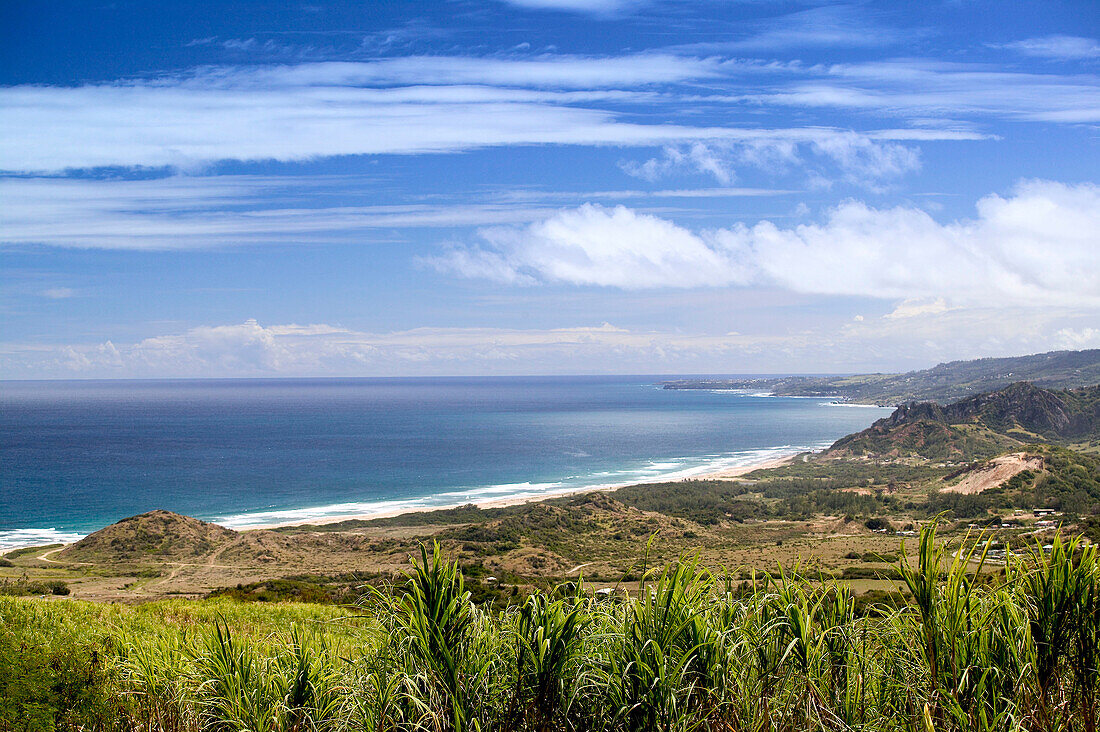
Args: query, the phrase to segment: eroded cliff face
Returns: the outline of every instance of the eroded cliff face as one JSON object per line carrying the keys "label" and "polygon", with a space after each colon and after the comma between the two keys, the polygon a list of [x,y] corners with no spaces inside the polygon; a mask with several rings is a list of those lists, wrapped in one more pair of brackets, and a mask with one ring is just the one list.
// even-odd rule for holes
{"label": "eroded cliff face", "polygon": [[950,424],[977,422],[997,431],[1005,431],[1017,428],[1048,437],[1067,438],[1082,436],[1096,429],[1098,425],[1097,415],[1100,408],[1100,386],[1064,391],[1054,391],[1041,388],[1026,382],[1018,382],[998,391],[981,394],[944,406],[933,403],[912,403],[899,407],[892,415],[878,422],[888,428],[920,420],[926,420]]}
{"label": "eroded cliff face", "polygon": [[1100,386],[1061,391],[1047,390],[1026,382],[1018,382],[1000,390],[981,394],[947,405],[930,402],[914,402],[900,406],[888,417],[879,420],[866,430],[846,437],[834,444],[829,453],[840,454],[915,455],[931,459],[965,456],[979,457],[1002,448],[1039,439],[1054,441],[1080,439],[1100,430]]}

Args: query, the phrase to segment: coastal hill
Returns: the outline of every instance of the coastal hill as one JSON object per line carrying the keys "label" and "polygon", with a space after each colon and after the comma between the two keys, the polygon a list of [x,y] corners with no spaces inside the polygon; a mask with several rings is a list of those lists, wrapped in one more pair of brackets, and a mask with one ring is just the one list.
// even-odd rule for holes
{"label": "coastal hill", "polygon": [[58,553],[55,560],[90,565],[166,566],[224,569],[234,568],[293,567],[303,570],[330,569],[352,569],[361,566],[363,556],[371,556],[373,564],[389,566],[405,561],[402,555],[391,561],[389,554],[396,545],[393,541],[364,535],[358,532],[301,532],[294,536],[270,530],[235,531],[216,524],[164,510],[156,510],[121,520],[89,535]]}
{"label": "coastal hill", "polygon": [[944,404],[976,394],[996,390],[1015,382],[1026,381],[1047,389],[1070,389],[1100,383],[1100,349],[1079,351],[1062,351],[1008,358],[990,358],[942,363],[932,368],[898,374],[877,374],[825,377],[800,376],[752,379],[686,379],[664,382],[665,389],[730,389],[767,391],[780,396],[824,396],[858,403],[896,405],[914,401],[932,401]]}
{"label": "coastal hill", "polygon": [[201,557],[237,538],[237,532],[221,526],[164,510],[153,511],[126,518],[85,537],[60,553],[63,559],[74,561],[97,561],[108,558],[114,561],[134,561],[155,558],[179,561]]}
{"label": "coastal hill", "polygon": [[838,440],[828,451],[826,455],[862,455],[919,456],[928,459],[939,459],[987,457],[1012,447],[1035,442],[1068,443],[1095,437],[1100,430],[1100,386],[1068,390],[1048,390],[1023,381],[1000,390],[976,395],[945,406],[934,402],[914,402],[900,406],[888,417],[878,420],[870,428]]}

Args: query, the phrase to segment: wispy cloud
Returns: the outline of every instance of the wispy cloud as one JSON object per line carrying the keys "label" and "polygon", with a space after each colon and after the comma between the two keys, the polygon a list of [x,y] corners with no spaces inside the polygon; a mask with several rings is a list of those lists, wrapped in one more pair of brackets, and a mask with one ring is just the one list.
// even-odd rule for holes
{"label": "wispy cloud", "polygon": [[599,15],[607,15],[648,4],[648,0],[501,0],[509,5],[523,9],[547,11],[558,11]]}
{"label": "wispy cloud", "polygon": [[843,4],[809,9],[786,14],[758,23],[755,34],[738,40],[722,42],[710,46],[730,51],[749,52],[841,46],[851,48],[878,47],[894,44],[904,37],[911,38],[922,33],[912,28],[906,31],[877,24],[865,12],[852,5]]}
{"label": "wispy cloud", "polygon": [[1096,39],[1076,36],[1058,35],[1050,35],[1042,37],[1033,38],[1002,44],[995,44],[995,47],[1010,49],[1028,56],[1057,60],[1069,60],[1096,59],[1100,58],[1100,43]]}
{"label": "wispy cloud", "polygon": [[880,210],[850,199],[829,211],[823,222],[784,229],[768,221],[696,233],[663,219],[618,207],[583,206],[522,228],[491,228],[480,231],[481,245],[449,251],[429,261],[435,268],[468,277],[489,277],[507,282],[543,282],[623,288],[777,285],[798,292],[832,295],[864,295],[883,298],[944,298],[951,303],[1100,306],[1100,185],[1069,185],[1045,181],[1025,181],[1008,198],[992,194],[977,201],[977,218],[942,224],[920,209],[903,206]]}
{"label": "wispy cloud", "polygon": [[78,293],[74,289],[66,287],[52,287],[39,292],[41,296],[51,299],[66,299],[74,297]]}
{"label": "wispy cloud", "polygon": [[[713,141],[664,146],[660,157],[649,158],[643,162],[627,160],[619,164],[625,173],[652,182],[673,174],[690,171],[711,176],[724,186],[737,180],[736,168],[745,167],[772,174],[806,166],[809,157],[815,163],[827,163],[847,182],[873,188],[884,182],[918,170],[921,166],[919,149],[893,142],[882,142],[869,135],[846,131],[820,129],[807,131],[801,136],[778,134],[772,138],[762,137],[740,141]],[[814,170],[815,177],[824,178],[823,173]]]}
{"label": "wispy cloud", "polygon": [[903,116],[948,117],[996,116],[1033,121],[1060,122],[1100,122],[1100,82],[1094,75],[1064,75],[1003,71],[981,66],[916,59],[898,59],[889,61],[853,64],[840,64],[817,69],[818,78],[795,81],[751,97],[762,103],[806,107],[834,107]]}
{"label": "wispy cloud", "polygon": [[15,171],[48,171],[105,166],[193,166],[219,160],[304,160],[317,157],[361,154],[447,152],[497,145],[556,144],[644,144],[713,133],[674,125],[641,125],[622,121],[618,113],[581,104],[605,100],[629,101],[633,93],[611,89],[619,85],[636,87],[715,74],[716,61],[659,55],[606,58],[557,57],[526,60],[429,57],[405,57],[365,63],[321,63],[271,67],[204,69],[188,76],[73,87],[21,86],[0,89],[0,169]]}
{"label": "wispy cloud", "polygon": [[[0,171],[49,172],[113,166],[199,168],[218,161],[303,161],[329,156],[455,152],[486,147],[548,144],[638,147],[711,140],[751,143],[786,140],[816,143],[827,156],[843,141],[836,130],[816,126],[771,129],[675,122],[681,99],[666,86],[695,81],[733,79],[745,66],[738,62],[649,53],[611,57],[543,56],[519,59],[419,56],[354,63],[312,63],[282,66],[205,68],[188,75],[74,87],[24,86],[0,88]],[[944,103],[942,88],[925,101],[910,98],[908,102],[847,87],[795,86],[761,94],[708,96],[709,103],[721,106],[765,103],[811,106],[861,106],[888,111],[900,106],[921,107]],[[1034,109],[1014,109],[1016,114],[1037,114],[1040,106],[1052,115],[1088,116],[1089,93],[1070,97],[1085,88],[1048,83],[1028,93]],[[961,140],[982,137],[970,131],[925,129],[869,131],[880,139]],[[829,70],[827,77],[881,78],[900,71],[894,67],[839,67]],[[1011,79],[1004,79],[999,107],[1007,111],[1022,94]],[[950,93],[976,109],[969,86],[960,82]],[[644,123],[630,113],[633,104],[648,107]],[[719,166],[709,168],[724,183]]]}
{"label": "wispy cloud", "polygon": [[713,78],[738,68],[738,64],[711,57],[702,58],[654,52],[611,56],[580,56],[548,54],[530,57],[408,56],[384,58],[361,62],[334,62],[301,64],[292,66],[234,67],[203,69],[178,81],[183,85],[196,87],[217,86],[267,88],[273,87],[422,85],[433,86],[462,85],[482,85],[523,88],[576,89],[600,89],[668,83]]}
{"label": "wispy cloud", "polygon": [[[307,244],[349,240],[376,229],[429,229],[523,223],[547,218],[564,203],[597,200],[653,200],[781,196],[794,191],[756,188],[713,188],[669,190],[545,191],[530,189],[507,189],[423,198],[400,204],[349,205],[348,198],[370,197],[371,179],[340,176],[223,176],[175,176],[153,179],[32,178],[20,177],[0,178],[0,243],[94,249],[193,249],[269,243]],[[334,192],[339,192],[340,203],[332,203]]]}
{"label": "wispy cloud", "polygon": [[337,205],[324,202],[333,185],[352,185],[347,179],[248,176],[176,177],[149,180],[109,180],[53,178],[0,178],[0,242],[82,248],[117,249],[193,249],[268,242],[304,243],[343,240],[354,234],[374,229],[452,227],[525,222],[543,218],[555,209],[538,204],[445,202],[363,206]]}

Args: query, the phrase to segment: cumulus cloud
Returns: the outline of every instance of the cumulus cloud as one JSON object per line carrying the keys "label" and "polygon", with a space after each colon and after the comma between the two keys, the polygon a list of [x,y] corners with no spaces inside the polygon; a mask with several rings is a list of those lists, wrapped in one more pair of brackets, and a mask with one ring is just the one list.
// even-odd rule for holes
{"label": "cumulus cloud", "polygon": [[424,260],[441,271],[456,273],[466,277],[485,277],[504,282],[532,282],[541,281],[635,289],[661,287],[690,287],[746,284],[750,274],[739,269],[727,253],[694,233],[656,216],[641,214],[622,206],[611,208],[586,204],[577,209],[563,211],[550,218],[522,229],[496,228],[483,229],[480,234],[485,243],[482,247],[453,249],[441,256]]}
{"label": "cumulus cloud", "polygon": [[[1093,184],[1068,185],[1049,181],[1024,181],[1007,198],[993,193],[977,202],[977,217],[941,224],[924,211],[907,206],[879,210],[851,199],[830,210],[822,222],[783,228],[769,221],[695,233],[661,218],[617,207],[586,205],[521,228],[493,228],[480,231],[481,245],[442,254],[429,262],[438,269],[470,277],[490,276],[501,281],[536,281],[625,288],[776,285],[798,292],[833,295],[864,295],[883,298],[943,298],[952,303],[1098,306],[1100,297],[1100,186]],[[492,268],[469,269],[459,253],[493,264]]]}

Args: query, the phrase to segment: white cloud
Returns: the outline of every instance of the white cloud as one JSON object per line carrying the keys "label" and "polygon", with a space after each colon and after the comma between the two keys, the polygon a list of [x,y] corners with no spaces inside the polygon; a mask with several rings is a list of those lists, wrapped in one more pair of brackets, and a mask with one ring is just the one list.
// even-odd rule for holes
{"label": "white cloud", "polygon": [[[445,153],[486,147],[542,144],[644,146],[723,140],[749,145],[823,141],[834,143],[845,132],[827,128],[763,129],[638,122],[628,119],[623,104],[643,102],[658,110],[680,109],[681,98],[660,85],[728,78],[754,65],[716,59],[652,53],[608,57],[546,56],[518,59],[459,57],[396,57],[367,62],[335,62],[253,67],[206,67],[187,75],[69,87],[17,86],[0,88],[0,171],[49,172],[109,166],[200,168],[218,160],[263,161],[299,161],[341,155]],[[921,139],[978,139],[973,132],[922,130]],[[912,131],[880,130],[866,135],[880,139],[914,139]],[[797,102],[803,92],[796,90],[767,97],[783,103]],[[763,98],[715,96],[705,98],[722,105]],[[721,169],[700,158],[698,164],[721,176]]]}
{"label": "white cloud", "polygon": [[1064,328],[1056,331],[1056,340],[1060,348],[1074,350],[1100,348],[1100,328],[1084,327],[1080,328]]}
{"label": "white cloud", "polygon": [[151,180],[107,180],[59,178],[0,178],[0,242],[83,248],[131,249],[187,249],[270,242],[304,243],[342,240],[367,230],[415,227],[446,227],[528,222],[546,216],[552,209],[534,204],[518,205],[512,202],[468,204],[454,203],[355,206],[326,204],[326,197],[334,186],[342,186],[345,194],[361,181],[350,181],[339,176],[310,178],[247,176],[173,177]]}
{"label": "white cloud", "polygon": [[[901,358],[925,368],[944,361],[1040,353],[1070,347],[1062,331],[1077,333],[1088,328],[1083,323],[1095,322],[1097,310],[1079,310],[1072,308],[1038,308],[1005,306],[999,303],[992,307],[956,308],[941,312],[914,313],[904,318],[867,318],[849,323],[842,327],[839,337],[830,338],[830,345],[849,359],[857,360],[857,351],[862,351],[862,357],[878,371],[879,365]],[[834,355],[823,350],[821,358],[832,359]]]}
{"label": "white cloud", "polygon": [[910,318],[927,315],[936,315],[944,313],[951,309],[946,300],[942,297],[930,300],[908,299],[898,304],[893,311],[883,316],[888,319],[899,319]]}
{"label": "white cloud", "polygon": [[829,107],[864,110],[883,114],[937,118],[982,115],[1037,121],[1072,123],[1100,121],[1100,88],[1094,75],[1067,75],[1011,72],[992,69],[986,66],[917,59],[898,59],[888,61],[824,66],[807,69],[809,78],[776,85],[764,92],[743,97],[764,103],[806,107]]}
{"label": "white cloud", "polygon": [[[803,49],[817,47],[834,47],[859,48],[891,45],[904,37],[901,31],[870,23],[866,13],[862,13],[849,4],[816,8],[785,14],[758,24],[758,33],[740,40],[720,42],[712,45],[723,49],[744,52],[767,51],[778,49]],[[910,28],[907,35],[910,39],[921,32]]]}
{"label": "white cloud", "polygon": [[832,295],[862,295],[883,298],[943,298],[950,303],[1099,306],[1100,293],[1100,186],[1088,183],[1075,186],[1046,181],[1024,181],[1007,198],[992,194],[977,201],[977,218],[941,224],[924,211],[909,207],[876,209],[856,201],[846,201],[828,212],[824,222],[783,228],[769,221],[695,233],[668,221],[619,207],[582,206],[520,229],[483,229],[481,246],[453,251],[431,260],[435,267],[465,276],[485,276],[484,270],[464,269],[465,261],[455,254],[463,251],[481,262],[493,262],[494,280],[529,280],[626,288],[775,285],[799,292]]}
{"label": "white cloud", "polygon": [[[221,67],[199,70],[189,77],[161,80],[157,83],[196,88],[214,88],[347,87],[351,88],[408,85],[407,93],[416,98],[420,86],[463,86],[470,85],[524,89],[609,89],[671,83],[717,77],[727,68],[736,66],[714,58],[699,58],[661,53],[641,53],[616,56],[543,55],[524,58],[506,58],[463,56],[413,56],[391,57],[362,62],[326,62],[254,67]],[[466,94],[486,90],[469,89]]]}
{"label": "white cloud", "polygon": [[996,307],[916,314],[904,319],[858,318],[816,329],[775,330],[766,334],[675,332],[625,329],[608,324],[543,330],[495,328],[425,328],[374,334],[326,324],[266,326],[256,321],[198,327],[128,343],[117,341],[60,345],[0,343],[0,378],[288,376],[348,376],[573,373],[765,373],[803,370],[808,362],[821,371],[851,371],[927,367],[941,360],[1009,355],[1100,345],[1094,311]]}
{"label": "white cloud", "polygon": [[268,67],[203,69],[190,76],[72,87],[22,86],[0,88],[0,169],[12,171],[49,171],[106,166],[196,166],[219,160],[306,160],[314,157],[359,154],[450,152],[494,145],[557,144],[608,144],[645,145],[723,133],[674,125],[644,125],[621,122],[615,112],[577,105],[598,101],[639,99],[642,92],[617,91],[607,87],[634,87],[708,77],[718,72],[718,61],[661,55],[639,55],[607,58],[555,57],[522,60],[428,57],[403,57],[364,63],[318,63]]}
{"label": "white cloud", "polygon": [[23,347],[0,343],[0,373],[10,378],[29,375],[174,376],[241,376],[274,375],[462,373],[507,372],[529,373],[553,363],[567,373],[579,363],[608,365],[610,358],[620,365],[637,364],[639,358],[662,361],[728,351],[741,347],[727,336],[626,331],[609,325],[542,330],[474,328],[424,328],[388,333],[366,333],[324,324],[265,326],[252,319],[240,324],[196,327],[181,333],[151,337],[131,344],[105,343],[81,345]]}
{"label": "white cloud", "polygon": [[0,178],[0,243],[31,244],[79,248],[124,249],[190,249],[266,243],[311,243],[341,241],[380,229],[460,227],[523,223],[542,219],[553,213],[562,201],[691,198],[754,197],[789,194],[793,191],[750,188],[715,188],[647,191],[631,190],[578,192],[517,190],[478,193],[479,203],[468,203],[468,196],[433,199],[431,203],[381,204],[362,206],[331,204],[331,194],[337,190],[344,199],[370,190],[371,180],[338,176],[223,176],[177,176],[146,180],[51,178]]}
{"label": "white cloud", "polygon": [[880,143],[854,133],[847,133],[842,135],[824,136],[813,143],[816,152],[832,160],[847,176],[851,181],[860,183],[894,178],[919,170],[921,166],[919,151],[896,143]]}
{"label": "white cloud", "polygon": [[771,136],[759,135],[739,141],[723,141],[695,142],[685,145],[665,145],[660,156],[642,162],[624,161],[619,167],[629,175],[652,182],[666,176],[687,171],[709,175],[723,185],[730,185],[736,178],[736,166],[751,167],[771,174],[782,173],[807,163],[806,157],[832,166],[847,182],[874,188],[882,182],[919,170],[921,166],[919,150],[893,142],[882,142],[873,134],[822,128],[807,128],[796,134],[780,130]]}
{"label": "white cloud", "polygon": [[55,287],[43,290],[40,294],[42,296],[51,299],[65,299],[74,297],[77,293],[74,289],[66,287]]}
{"label": "white cloud", "polygon": [[503,0],[508,4],[525,9],[559,11],[596,14],[600,15],[613,13],[627,8],[644,4],[645,0]]}
{"label": "white cloud", "polygon": [[700,236],[658,217],[637,213],[622,206],[611,208],[587,204],[577,209],[563,211],[548,219],[519,230],[501,228],[483,229],[480,234],[487,247],[455,249],[426,262],[442,271],[453,272],[465,277],[485,277],[504,282],[531,282],[540,281],[634,289],[660,287],[690,287],[746,284],[748,277],[726,253],[710,245]]}
{"label": "white cloud", "polygon": [[1028,56],[1061,60],[1072,60],[1100,58],[1100,43],[1095,39],[1083,37],[1062,35],[1050,35],[1042,37],[1033,38],[998,45],[998,47],[1014,50]]}
{"label": "white cloud", "polygon": [[651,158],[641,163],[634,161],[622,161],[619,167],[628,174],[643,180],[654,182],[671,173],[687,169],[712,176],[722,185],[729,186],[736,178],[729,156],[701,142],[695,142],[683,147],[665,145],[660,158]]}

